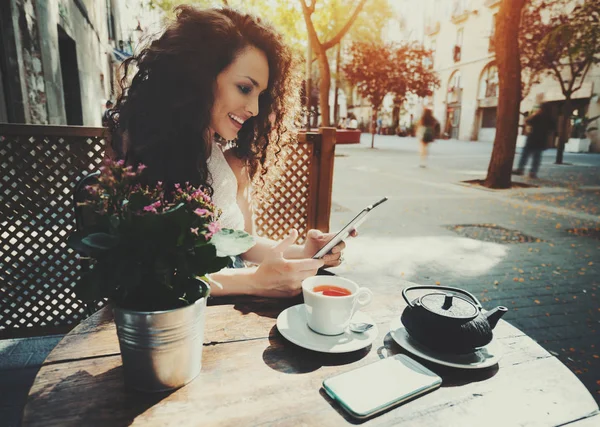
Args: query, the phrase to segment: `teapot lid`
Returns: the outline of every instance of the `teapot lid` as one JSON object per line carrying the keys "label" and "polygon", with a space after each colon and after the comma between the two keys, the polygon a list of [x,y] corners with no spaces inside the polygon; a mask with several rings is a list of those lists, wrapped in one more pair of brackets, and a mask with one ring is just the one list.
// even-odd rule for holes
{"label": "teapot lid", "polygon": [[432,313],[447,317],[458,319],[470,320],[476,317],[479,311],[476,305],[469,301],[462,298],[462,297],[447,293],[441,293],[432,293],[422,296],[419,301],[423,307]]}

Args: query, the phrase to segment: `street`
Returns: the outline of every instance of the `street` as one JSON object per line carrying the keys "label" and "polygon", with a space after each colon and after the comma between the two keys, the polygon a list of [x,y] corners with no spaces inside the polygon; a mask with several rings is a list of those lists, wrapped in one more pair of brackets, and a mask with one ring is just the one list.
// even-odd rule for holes
{"label": "street", "polygon": [[517,177],[517,181],[539,186],[506,190],[493,190],[465,184],[460,181],[485,178],[492,147],[492,143],[439,140],[432,144],[427,168],[419,168],[417,139],[376,135],[374,149],[370,148],[371,134],[362,134],[360,145],[338,145],[336,151],[332,204],[331,231],[336,231],[367,205],[386,195],[390,200],[375,210],[359,229],[359,237],[350,240],[344,255],[345,264],[335,270],[341,275],[346,268],[363,274],[366,287],[370,271],[385,270],[390,281],[400,278],[424,285],[439,285],[461,287],[475,294],[487,310],[502,304],[510,309],[503,318],[530,336],[574,371],[596,399],[600,402],[600,304],[597,296],[600,270],[600,154],[565,154],[566,165],[554,165],[555,150],[545,150],[538,180]]}

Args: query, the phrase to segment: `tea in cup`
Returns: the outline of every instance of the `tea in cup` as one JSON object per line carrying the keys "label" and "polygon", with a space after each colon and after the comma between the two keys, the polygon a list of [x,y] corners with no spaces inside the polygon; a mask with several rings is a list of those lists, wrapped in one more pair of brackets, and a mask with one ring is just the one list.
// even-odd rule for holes
{"label": "tea in cup", "polygon": [[372,293],[368,288],[360,287],[354,282],[344,278],[333,276],[316,276],[305,279],[302,283],[302,288],[305,305],[308,327],[319,334],[326,335],[340,335],[346,330],[356,309],[368,305],[372,299]]}

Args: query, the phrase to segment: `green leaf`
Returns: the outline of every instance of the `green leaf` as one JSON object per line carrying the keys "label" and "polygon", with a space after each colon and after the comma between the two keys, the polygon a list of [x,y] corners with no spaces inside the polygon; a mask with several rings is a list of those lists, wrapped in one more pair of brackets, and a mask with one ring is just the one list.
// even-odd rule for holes
{"label": "green leaf", "polygon": [[238,255],[247,251],[256,243],[253,237],[244,231],[240,230],[223,229],[211,237],[210,243],[216,247],[217,252],[217,256],[221,257]]}
{"label": "green leaf", "polygon": [[148,196],[140,192],[134,192],[129,197],[127,209],[131,211],[140,211],[146,206],[153,202]]}
{"label": "green leaf", "polygon": [[181,299],[188,304],[192,304],[198,300],[204,297],[208,297],[210,291],[210,287],[206,283],[201,277],[193,277],[186,281],[185,287],[185,291]]}
{"label": "green leaf", "polygon": [[91,303],[99,300],[107,296],[104,291],[104,282],[102,275],[97,267],[96,267],[83,274],[79,281],[75,284],[74,291],[78,299],[86,303]]}
{"label": "green leaf", "polygon": [[79,232],[74,232],[69,235],[67,242],[68,246],[73,249],[79,253],[87,254],[87,252],[86,252],[88,248],[82,243],[82,241],[84,237],[83,233]]}
{"label": "green leaf", "polygon": [[209,274],[215,272],[217,272],[227,267],[231,261],[231,257],[225,256],[227,257],[217,257],[208,267],[205,274]]}
{"label": "green leaf", "polygon": [[105,233],[93,233],[82,239],[82,244],[95,251],[106,251],[112,249],[117,246],[119,242],[119,237],[115,236]]}

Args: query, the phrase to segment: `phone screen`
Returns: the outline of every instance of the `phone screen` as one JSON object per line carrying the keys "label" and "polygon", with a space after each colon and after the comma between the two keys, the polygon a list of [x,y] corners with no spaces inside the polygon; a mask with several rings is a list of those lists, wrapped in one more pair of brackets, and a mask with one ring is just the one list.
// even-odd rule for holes
{"label": "phone screen", "polygon": [[358,418],[368,417],[416,396],[438,388],[442,381],[439,376],[406,355],[396,355],[336,376],[325,380],[322,385],[328,395],[340,403],[343,408],[352,415]]}
{"label": "phone screen", "polygon": [[328,253],[338,244],[346,239],[354,229],[357,229],[360,224],[362,224],[372,210],[387,200],[387,196],[373,204],[366,207],[347,224],[311,258],[316,259],[321,258]]}

